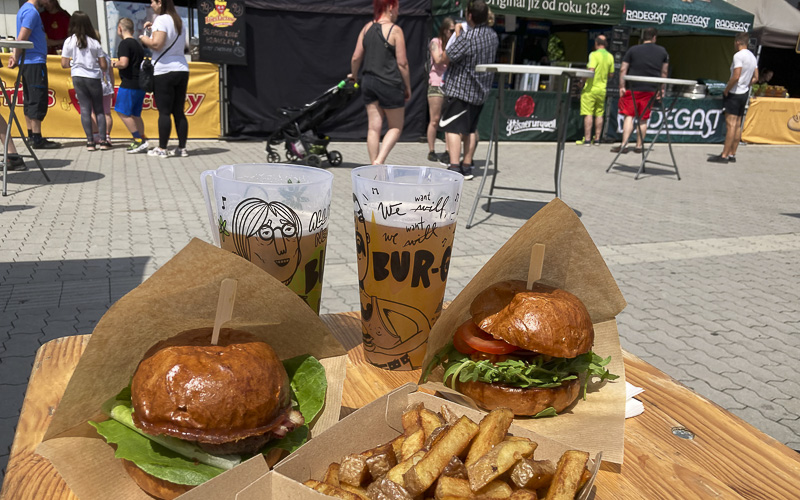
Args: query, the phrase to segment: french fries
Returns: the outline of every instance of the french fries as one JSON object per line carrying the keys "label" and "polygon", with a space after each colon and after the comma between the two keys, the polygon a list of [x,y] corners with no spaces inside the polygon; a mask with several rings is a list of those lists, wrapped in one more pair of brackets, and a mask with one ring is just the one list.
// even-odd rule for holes
{"label": "french fries", "polygon": [[588,453],[574,450],[568,450],[562,456],[558,463],[556,470],[555,475],[547,493],[546,500],[569,500],[573,499],[578,489],[579,484],[589,458]]}
{"label": "french fries", "polygon": [[380,446],[358,453],[347,455],[340,462],[329,465],[321,481],[310,480],[303,484],[321,493],[345,500],[478,500],[498,499],[519,500],[574,500],[577,491],[592,477],[587,467],[588,453],[572,450],[565,452],[555,467],[552,461],[532,459],[538,444],[527,438],[507,435],[514,416],[508,409],[497,409],[489,413],[477,424],[465,416],[458,417],[444,405],[439,414],[415,404],[402,415],[403,434]]}

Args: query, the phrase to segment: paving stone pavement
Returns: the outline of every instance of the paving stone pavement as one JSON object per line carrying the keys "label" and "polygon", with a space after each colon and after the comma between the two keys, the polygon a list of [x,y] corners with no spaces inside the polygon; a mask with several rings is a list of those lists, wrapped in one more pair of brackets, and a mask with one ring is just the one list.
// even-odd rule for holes
{"label": "paving stone pavement", "polygon": [[[607,147],[580,147],[569,144],[566,151],[562,198],[577,212],[605,258],[629,305],[618,317],[623,347],[790,447],[800,450],[800,384],[797,380],[800,355],[800,219],[797,146],[742,146],[736,164],[707,164],[706,156],[719,153],[719,145],[677,145],[674,150],[683,178],[679,181],[667,170],[651,166],[640,180],[633,181],[637,158],[632,154],[620,158],[630,166],[604,173],[612,157]],[[112,151],[89,153],[76,141],[59,150],[39,152],[53,183],[46,183],[38,170],[9,173],[9,196],[0,199],[0,470],[4,472],[35,351],[41,344],[62,336],[89,333],[108,307],[158,269],[194,236],[211,242],[211,234],[199,185],[199,172],[228,163],[264,162],[263,142],[196,141],[189,144],[190,157],[165,159],[125,154],[122,144]],[[539,202],[494,201],[491,214],[479,207],[472,229],[464,226],[478,187],[478,178],[466,184],[445,298],[452,299],[501,245],[551,197],[533,194]],[[340,143],[331,145],[342,152],[345,164],[331,170],[335,175],[322,312],[350,311],[358,308],[350,170],[368,161],[364,143]],[[500,146],[498,185],[552,189],[554,144],[508,143]],[[400,143],[389,157],[396,164],[428,164],[425,144]],[[651,159],[668,161],[666,145],[657,145]],[[479,145],[476,175],[481,175],[486,143]]]}

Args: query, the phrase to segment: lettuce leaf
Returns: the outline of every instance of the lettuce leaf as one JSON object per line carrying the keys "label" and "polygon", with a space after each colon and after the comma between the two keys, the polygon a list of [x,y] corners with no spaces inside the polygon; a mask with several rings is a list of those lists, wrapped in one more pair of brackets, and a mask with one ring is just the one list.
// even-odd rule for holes
{"label": "lettuce leaf", "polygon": [[[553,358],[542,356],[513,358],[494,363],[488,360],[474,361],[471,357],[456,350],[451,342],[444,346],[434,357],[423,373],[423,383],[435,367],[440,364],[446,369],[442,380],[455,390],[457,381],[462,382],[476,381],[487,383],[497,383],[519,388],[549,388],[556,387],[567,381],[577,379],[581,373],[585,375],[582,395],[585,400],[589,381],[596,376],[601,380],[617,380],[618,375],[611,374],[605,367],[611,360],[610,356],[604,359],[591,351],[573,358]],[[540,416],[552,416],[551,412]]]}
{"label": "lettuce leaf", "polygon": [[[203,464],[174,452],[130,429],[116,420],[110,419],[101,423],[90,422],[107,441],[118,446],[114,457],[125,459],[135,463],[141,469],[154,476],[177,484],[198,485],[222,473],[224,469]],[[289,432],[283,439],[270,441],[262,451],[263,454],[273,448],[279,448],[293,452],[308,440],[309,432],[309,424],[318,414],[324,406],[327,383],[324,367],[316,359],[309,355],[304,355],[282,361],[289,376],[293,406],[303,414],[307,423]],[[108,414],[112,407],[121,403],[130,405],[130,387],[126,387],[118,394],[103,405],[104,412]]]}

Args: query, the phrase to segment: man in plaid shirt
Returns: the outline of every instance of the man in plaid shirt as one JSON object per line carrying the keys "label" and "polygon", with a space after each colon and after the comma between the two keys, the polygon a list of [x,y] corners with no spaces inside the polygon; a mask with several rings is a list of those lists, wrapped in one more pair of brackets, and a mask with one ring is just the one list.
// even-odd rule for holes
{"label": "man in plaid shirt", "polygon": [[[474,147],[470,147],[470,138],[476,130],[481,110],[491,88],[493,79],[493,73],[477,73],[475,69],[476,65],[494,63],[499,42],[496,33],[487,25],[489,9],[484,0],[472,0],[467,7],[467,21],[469,29],[464,32],[461,24],[456,24],[455,40],[446,51],[445,58],[447,65],[443,90],[446,97],[440,122],[440,128],[445,131],[446,142],[450,157],[449,170],[460,172],[467,181],[473,178],[472,172]],[[463,145],[463,161],[459,162]]]}

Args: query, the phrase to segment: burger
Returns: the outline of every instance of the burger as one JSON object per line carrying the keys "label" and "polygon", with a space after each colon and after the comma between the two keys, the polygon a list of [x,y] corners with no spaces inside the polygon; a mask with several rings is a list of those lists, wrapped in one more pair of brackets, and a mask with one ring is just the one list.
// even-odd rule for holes
{"label": "burger", "polygon": [[[310,356],[281,361],[271,347],[246,331],[222,328],[216,345],[211,344],[212,328],[202,328],[184,332],[155,344],[145,354],[134,374],[130,386],[104,405],[104,410],[111,418],[105,422],[91,423],[107,441],[116,445],[116,458],[122,458],[125,469],[142,489],[156,498],[171,499],[257,454],[282,449],[292,451],[308,437],[308,425],[321,408],[327,386],[323,367]],[[298,403],[298,395],[310,401]]]}
{"label": "burger", "polygon": [[478,406],[486,410],[504,407],[521,416],[553,416],[568,407],[587,391],[588,382],[595,377],[612,380],[618,378],[605,368],[611,357],[604,359],[591,351],[594,340],[594,330],[588,310],[576,296],[564,290],[537,283],[529,290],[525,281],[511,280],[493,284],[476,296],[470,307],[470,318],[457,329],[451,342],[436,354],[423,375],[423,381],[437,365],[444,366],[444,383],[473,399]]}

